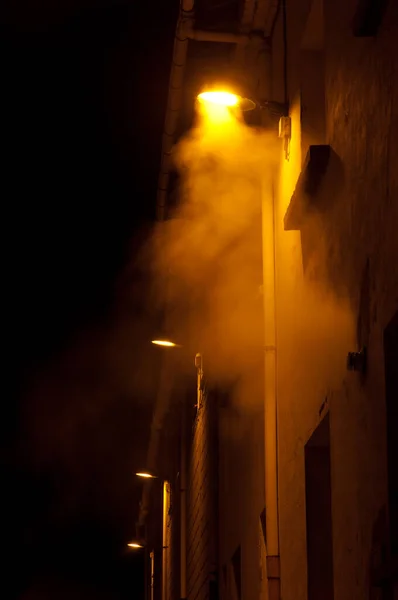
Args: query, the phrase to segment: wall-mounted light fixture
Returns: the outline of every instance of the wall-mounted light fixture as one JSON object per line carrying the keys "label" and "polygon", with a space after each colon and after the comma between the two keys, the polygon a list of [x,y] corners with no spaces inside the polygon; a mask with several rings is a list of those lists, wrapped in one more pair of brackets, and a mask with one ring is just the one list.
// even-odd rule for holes
{"label": "wall-mounted light fixture", "polygon": [[250,87],[241,82],[239,77],[236,79],[233,77],[228,79],[223,84],[219,83],[205,86],[197,95],[197,101],[206,107],[209,115],[211,115],[216,122],[223,122],[225,119],[229,110],[233,113],[236,109],[241,112],[247,112],[257,110],[258,112],[265,111],[268,113],[268,122],[275,127],[279,127],[278,132],[279,138],[283,140],[283,147],[286,161],[289,159],[291,132],[291,119],[289,115],[289,107],[287,103],[257,99],[255,94],[251,92]]}
{"label": "wall-mounted light fixture", "polygon": [[209,89],[198,94],[197,98],[199,102],[222,106],[230,108],[237,108],[244,112],[256,109],[256,103],[249,98],[241,95],[241,94],[230,91],[224,88],[217,87],[213,89]]}
{"label": "wall-mounted light fixture", "polygon": [[[268,111],[271,116],[277,119],[288,119],[289,108],[287,104],[274,101],[257,99],[254,95],[250,94],[249,90],[245,90],[243,86],[238,83],[228,81],[224,84],[218,84],[204,87],[204,91],[198,93],[197,98],[199,102],[221,105],[230,108],[238,108],[244,112],[253,110],[257,108]],[[286,120],[283,122],[286,124]]]}
{"label": "wall-mounted light fixture", "polygon": [[147,479],[153,479],[157,478],[157,474],[156,476],[153,472],[145,470],[146,471],[142,471],[136,472],[136,476]]}
{"label": "wall-mounted light fixture", "polygon": [[134,549],[141,549],[145,548],[145,544],[140,541],[137,540],[133,540],[127,544],[128,547]]}
{"label": "wall-mounted light fixture", "polygon": [[163,338],[161,339],[155,339],[151,341],[151,343],[158,346],[167,347],[171,348],[172,347],[180,347],[180,345],[168,339]]}

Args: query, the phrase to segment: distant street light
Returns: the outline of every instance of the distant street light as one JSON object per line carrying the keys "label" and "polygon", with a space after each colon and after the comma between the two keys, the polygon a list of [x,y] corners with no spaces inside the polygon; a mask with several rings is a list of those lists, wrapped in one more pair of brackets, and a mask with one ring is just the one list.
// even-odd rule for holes
{"label": "distant street light", "polygon": [[144,472],[138,472],[137,471],[136,476],[143,478],[150,479],[154,479],[158,477],[154,474],[149,472],[150,471],[146,471]]}
{"label": "distant street light", "polygon": [[[203,372],[203,357],[201,353],[197,353],[195,356],[195,366],[197,370],[197,407],[199,408],[201,405],[202,396]],[[162,347],[173,348],[175,347],[182,348],[183,346],[165,338],[166,339],[162,339],[152,340],[152,344],[154,344]],[[136,473],[136,475],[142,477],[151,478],[156,477],[149,473]],[[212,94],[217,92],[206,92],[200,95]],[[224,94],[224,92],[220,92],[220,94]]]}
{"label": "distant street light", "polygon": [[144,544],[141,543],[137,541],[133,541],[129,543],[128,542],[128,547],[135,549],[141,549],[145,547]]}
{"label": "distant street light", "polygon": [[159,339],[155,340],[152,340],[152,344],[164,347],[182,347],[178,344],[173,342],[174,341],[163,339],[165,340]]}

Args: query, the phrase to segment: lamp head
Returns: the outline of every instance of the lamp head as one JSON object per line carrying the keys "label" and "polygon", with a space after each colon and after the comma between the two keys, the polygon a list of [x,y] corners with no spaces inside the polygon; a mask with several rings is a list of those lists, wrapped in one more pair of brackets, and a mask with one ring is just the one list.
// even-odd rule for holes
{"label": "lamp head", "polygon": [[209,104],[227,107],[232,110],[237,109],[244,112],[252,110],[256,108],[257,104],[253,98],[253,85],[246,72],[234,67],[225,67],[221,76],[214,69],[210,69],[200,75],[200,81],[197,82],[197,100],[204,105]]}
{"label": "lamp head", "polygon": [[152,344],[159,346],[171,348],[174,347],[179,347],[179,345],[172,341],[167,339],[154,339],[153,341],[152,339]]}
{"label": "lamp head", "polygon": [[222,88],[216,88],[209,90],[198,93],[197,100],[203,104],[217,105],[229,108],[236,108],[242,111],[247,111],[252,110],[256,107],[256,103],[254,101],[239,94]]}
{"label": "lamp head", "polygon": [[127,544],[128,547],[134,549],[140,549],[144,548],[144,544],[143,544],[138,541],[132,541]]}
{"label": "lamp head", "polygon": [[153,479],[157,478],[157,476],[149,471],[139,471],[141,472],[136,472],[136,476],[146,479]]}

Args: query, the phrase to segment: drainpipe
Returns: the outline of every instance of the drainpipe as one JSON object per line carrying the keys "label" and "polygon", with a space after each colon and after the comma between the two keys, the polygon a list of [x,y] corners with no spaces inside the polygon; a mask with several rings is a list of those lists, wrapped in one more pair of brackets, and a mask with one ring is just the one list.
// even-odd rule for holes
{"label": "drainpipe", "polygon": [[[277,341],[276,318],[276,224],[274,187],[272,179],[263,182],[262,199],[263,289],[264,313],[264,341],[265,353],[264,368],[265,386],[264,390],[265,396],[264,404],[265,472],[266,541],[266,564],[269,600],[280,600],[281,596],[279,523],[278,489],[278,416],[277,393]],[[284,105],[288,102],[287,85],[286,11],[286,0],[273,0],[269,3],[263,24],[265,37],[268,42],[260,56],[262,75],[259,79],[259,97],[271,98],[272,65],[271,42],[279,9],[282,8],[282,21],[284,41]],[[267,111],[263,111],[263,126],[269,126]]]}
{"label": "drainpipe", "polygon": [[197,353],[195,357],[195,366],[197,370],[197,402],[196,407],[198,411],[202,405],[203,391],[203,358],[201,354]]}
{"label": "drainpipe", "polygon": [[163,521],[162,544],[162,600],[168,600],[168,551],[169,543],[168,536],[168,520],[170,504],[170,486],[169,482],[165,480],[163,484]]}
{"label": "drainpipe", "polygon": [[264,407],[265,421],[264,437],[265,441],[265,488],[266,530],[267,575],[269,590],[269,600],[280,600],[279,518],[278,511],[278,449],[277,426],[277,393],[276,370],[276,346],[275,279],[275,225],[273,188],[263,190],[262,209],[263,239],[263,285],[264,307],[264,336],[265,358],[264,366],[265,388],[265,403]]}
{"label": "drainpipe", "polygon": [[153,549],[150,553],[150,600],[154,600],[154,580],[155,576],[154,567],[154,553]]}
{"label": "drainpipe", "polygon": [[[263,182],[262,197],[262,226],[263,270],[264,333],[264,345],[265,351],[264,368],[265,386],[264,391],[265,397],[264,401],[265,479],[266,537],[266,564],[269,600],[280,600],[280,564],[279,541],[278,485],[277,384],[276,371],[277,365],[276,342],[276,314],[275,281],[276,277],[275,248],[275,222],[274,191],[271,176],[268,180]],[[271,74],[271,59],[270,44],[261,55],[262,75],[260,82],[262,97],[271,98],[270,80]],[[267,126],[268,112],[263,110],[264,118],[263,125]]]}

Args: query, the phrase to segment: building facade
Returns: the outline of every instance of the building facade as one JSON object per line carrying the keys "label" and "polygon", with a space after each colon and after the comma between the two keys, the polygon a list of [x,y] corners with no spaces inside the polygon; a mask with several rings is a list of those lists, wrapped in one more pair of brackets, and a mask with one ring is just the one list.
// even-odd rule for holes
{"label": "building facade", "polygon": [[[218,391],[213,390],[210,363],[199,380],[199,396],[183,395],[189,414],[180,422],[181,404],[166,411],[159,427],[167,430],[171,423],[182,423],[166,441],[159,443],[151,460],[160,465],[159,455],[173,454],[166,470],[175,476],[172,494],[179,498],[168,512],[168,551],[178,557],[168,569],[162,600],[219,598],[226,600],[280,599],[287,600],[390,600],[398,598],[397,567],[398,545],[398,417],[397,413],[398,387],[398,154],[394,146],[394,132],[398,131],[398,5],[395,1],[359,0],[283,0],[279,2],[230,3],[227,15],[212,2],[182,7],[181,20],[197,11],[196,36],[190,32],[191,45],[207,44],[203,59],[209,68],[240,60],[262,103],[255,125],[273,130],[277,139],[280,116],[279,156],[271,177],[261,182],[262,243],[260,253],[264,276],[258,280],[263,302],[261,358],[249,375],[258,385]],[[181,88],[180,119],[192,99],[192,82],[198,74],[197,57],[187,50]],[[206,14],[219,15],[217,24],[206,21]],[[226,46],[241,49],[224,54]],[[245,45],[241,38],[252,31]],[[157,519],[150,511],[146,519]]]}

